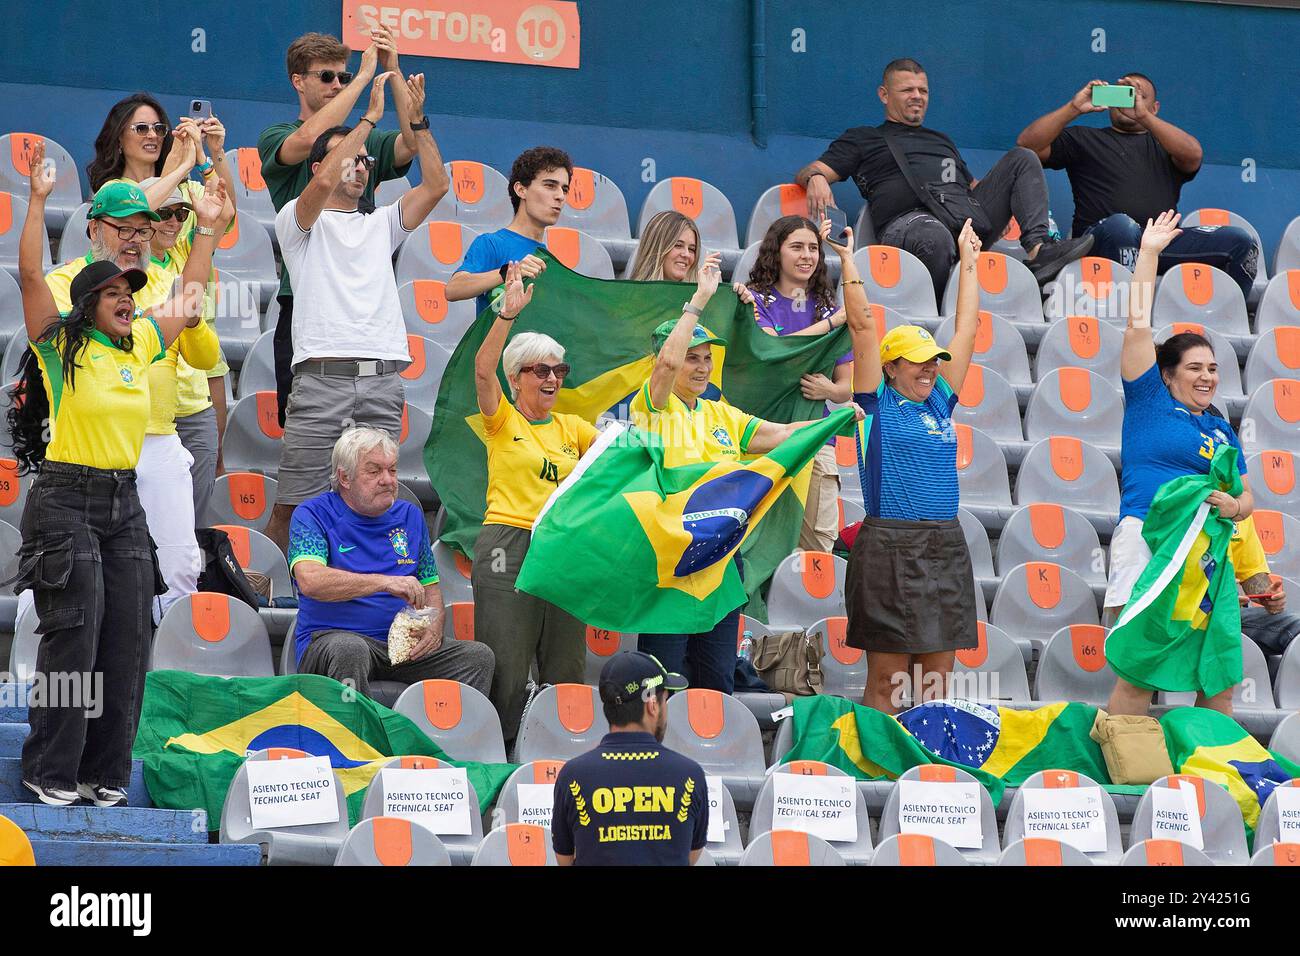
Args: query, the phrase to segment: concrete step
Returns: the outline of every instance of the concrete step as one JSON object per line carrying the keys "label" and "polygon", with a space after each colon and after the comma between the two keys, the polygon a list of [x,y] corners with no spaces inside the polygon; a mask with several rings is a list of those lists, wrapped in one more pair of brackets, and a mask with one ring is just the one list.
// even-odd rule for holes
{"label": "concrete step", "polygon": [[[28,707],[24,704],[20,706],[9,704],[0,704],[0,724],[15,723],[27,724],[28,720]],[[11,685],[0,685],[1,690]]]}
{"label": "concrete step", "polygon": [[208,845],[84,841],[68,840],[33,840],[32,845],[37,866],[259,866],[261,861],[261,848],[257,845]]}
{"label": "concrete step", "polygon": [[29,725],[25,723],[0,723],[0,758],[10,757],[15,758],[20,757],[22,745],[28,733]]}
{"label": "concrete step", "polygon": [[[15,757],[0,757],[0,803],[34,803],[39,802],[33,793],[22,786],[21,760]],[[133,807],[148,807],[152,806],[144,781],[141,761],[133,761],[131,779],[128,788],[128,804]]]}
{"label": "concrete step", "polygon": [[0,815],[9,819],[27,833],[30,839],[96,842],[191,844],[206,845],[208,841],[206,812],[200,810],[196,812],[133,807],[104,809],[84,804],[67,807],[54,807],[36,803],[0,803]]}

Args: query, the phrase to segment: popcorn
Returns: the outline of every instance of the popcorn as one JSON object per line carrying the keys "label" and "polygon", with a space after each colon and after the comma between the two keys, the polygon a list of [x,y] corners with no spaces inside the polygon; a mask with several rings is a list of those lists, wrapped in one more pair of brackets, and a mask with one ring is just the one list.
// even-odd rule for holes
{"label": "popcorn", "polygon": [[391,665],[397,665],[409,661],[413,649],[421,640],[426,629],[433,620],[433,608],[418,610],[409,606],[398,612],[390,626],[388,637],[388,652]]}

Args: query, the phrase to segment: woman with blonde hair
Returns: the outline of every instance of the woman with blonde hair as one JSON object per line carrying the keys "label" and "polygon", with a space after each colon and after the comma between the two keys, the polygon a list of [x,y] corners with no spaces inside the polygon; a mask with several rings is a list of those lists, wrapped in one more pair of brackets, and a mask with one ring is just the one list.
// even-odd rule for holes
{"label": "woman with blonde hair", "polygon": [[661,281],[696,282],[701,244],[698,229],[690,218],[676,211],[663,211],[654,216],[642,231],[629,276],[632,281]]}

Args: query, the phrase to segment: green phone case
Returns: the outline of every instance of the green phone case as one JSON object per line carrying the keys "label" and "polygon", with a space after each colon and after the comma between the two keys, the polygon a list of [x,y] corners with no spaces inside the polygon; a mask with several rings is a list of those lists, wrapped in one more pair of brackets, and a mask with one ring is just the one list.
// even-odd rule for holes
{"label": "green phone case", "polygon": [[1135,98],[1135,88],[1127,85],[1099,85],[1092,88],[1091,92],[1092,104],[1096,106],[1130,108],[1134,106]]}

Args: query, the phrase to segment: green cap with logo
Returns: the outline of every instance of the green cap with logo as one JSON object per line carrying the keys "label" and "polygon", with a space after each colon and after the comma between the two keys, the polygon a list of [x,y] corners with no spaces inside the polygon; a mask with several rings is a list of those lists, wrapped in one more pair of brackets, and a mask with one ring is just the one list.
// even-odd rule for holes
{"label": "green cap with logo", "polygon": [[105,217],[124,218],[137,214],[144,214],[154,221],[159,221],[160,217],[149,205],[147,198],[139,185],[133,182],[119,180],[105,184],[94,195],[87,219],[91,220]]}
{"label": "green cap with logo", "polygon": [[[687,347],[691,348],[702,344],[714,344],[726,346],[726,340],[716,336],[704,326],[697,324],[693,330],[692,335]],[[652,334],[653,351],[658,354],[678,323],[679,319],[671,319],[660,324]]]}

